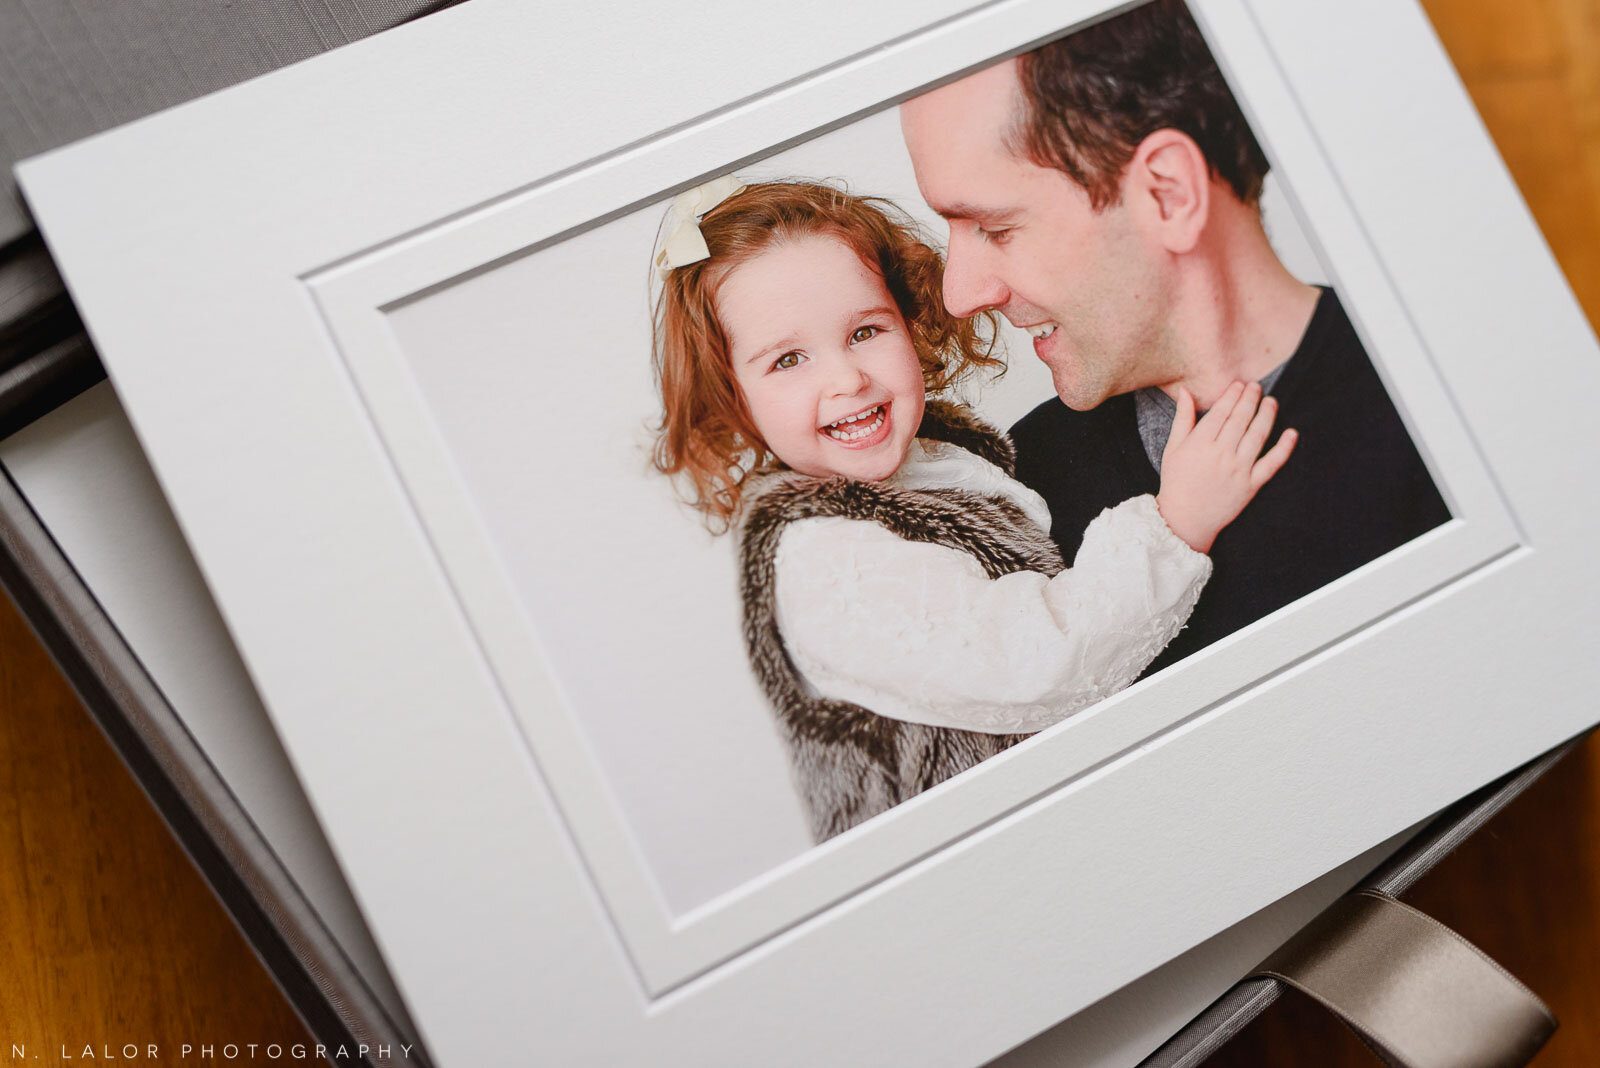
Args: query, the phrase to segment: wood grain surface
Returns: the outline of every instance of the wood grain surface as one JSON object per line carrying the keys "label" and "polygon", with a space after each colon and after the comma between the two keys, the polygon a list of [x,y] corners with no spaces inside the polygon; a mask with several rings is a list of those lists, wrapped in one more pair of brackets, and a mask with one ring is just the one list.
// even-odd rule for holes
{"label": "wood grain surface", "polygon": [[[308,1043],[306,1030],[9,600],[0,599],[0,946],[0,1063],[58,1064],[151,1061],[149,1046],[161,1053],[152,1063],[184,1063],[182,1045],[195,1047],[188,1059],[197,1065],[207,1043],[222,1063],[226,1044],[258,1043],[258,1061],[268,1064],[266,1043],[279,1043],[283,1063],[294,1043]],[[124,1058],[122,1046],[135,1044],[139,1057]]]}
{"label": "wood grain surface", "polygon": [[[214,1046],[212,1061],[223,1061],[225,1043],[240,1047],[234,1063],[268,1063],[267,1044],[286,1047],[311,1041],[296,1017],[8,601],[0,603],[0,968],[0,1059],[38,1064],[117,1060],[124,1043],[135,1043],[146,1063],[183,1063],[181,1047]],[[1600,742],[1590,741],[1421,882],[1406,898],[1478,944],[1546,999],[1563,1022],[1560,1031],[1535,1063],[1543,1068],[1600,1066]],[[1591,321],[1600,317],[1600,0],[1424,0],[1424,5]],[[1307,1000],[1291,995],[1209,1061],[1212,1066],[1370,1066],[1378,1062],[1353,1036]]]}

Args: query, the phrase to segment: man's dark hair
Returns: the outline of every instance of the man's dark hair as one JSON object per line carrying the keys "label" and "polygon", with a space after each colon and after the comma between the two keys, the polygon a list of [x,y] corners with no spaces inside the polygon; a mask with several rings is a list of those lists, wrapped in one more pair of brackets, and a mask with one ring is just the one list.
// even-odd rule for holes
{"label": "man's dark hair", "polygon": [[1158,130],[1175,129],[1195,140],[1214,175],[1227,182],[1244,204],[1257,204],[1269,165],[1183,0],[1154,0],[1131,11],[1084,29],[1020,57],[1019,75],[1024,106],[1013,140],[1018,154],[1039,165],[1061,170],[1088,191],[1093,207],[1100,211],[1118,201],[1120,179],[1141,141]]}

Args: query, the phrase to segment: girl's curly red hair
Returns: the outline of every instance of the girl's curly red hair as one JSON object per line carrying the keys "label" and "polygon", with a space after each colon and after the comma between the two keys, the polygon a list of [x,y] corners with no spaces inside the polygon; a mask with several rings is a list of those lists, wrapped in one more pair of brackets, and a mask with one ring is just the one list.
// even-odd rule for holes
{"label": "girl's curly red hair", "polygon": [[969,319],[949,315],[942,301],[943,259],[913,220],[886,198],[853,195],[831,185],[800,180],[754,184],[723,201],[704,216],[699,227],[709,250],[710,258],[671,270],[654,309],[653,367],[664,410],[652,456],[655,468],[679,479],[688,502],[704,513],[713,531],[727,530],[738,511],[746,479],[752,471],[774,459],[757,432],[732,372],[728,341],[716,311],[717,291],[731,270],[777,243],[818,234],[836,237],[882,277],[909,330],[928,393],[937,395],[977,368],[1003,370],[1003,361],[992,353],[996,326],[988,313]]}

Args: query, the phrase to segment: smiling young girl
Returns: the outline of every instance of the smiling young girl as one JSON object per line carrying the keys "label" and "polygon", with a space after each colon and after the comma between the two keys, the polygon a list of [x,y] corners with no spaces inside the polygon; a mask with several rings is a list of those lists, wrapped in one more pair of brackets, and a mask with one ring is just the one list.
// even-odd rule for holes
{"label": "smiling young girl", "polygon": [[941,300],[942,261],[909,220],[888,202],[805,181],[739,186],[725,179],[679,198],[657,261],[664,285],[656,310],[654,361],[664,412],[654,463],[678,477],[714,529],[738,528],[745,635],[752,666],[772,704],[818,842],[871,817],[1132,683],[1182,627],[1209,576],[1211,542],[1286,461],[1295,439],[1290,430],[1263,456],[1276,408],[1255,386],[1233,385],[1199,422],[1186,391],[1164,456],[1160,493],[1123,502],[1094,520],[1069,571],[1048,536],[1050,517],[1042,499],[1011,477],[1014,455],[1009,440],[951,402],[933,399],[974,369],[998,366],[979,329],[993,323],[950,317]]}

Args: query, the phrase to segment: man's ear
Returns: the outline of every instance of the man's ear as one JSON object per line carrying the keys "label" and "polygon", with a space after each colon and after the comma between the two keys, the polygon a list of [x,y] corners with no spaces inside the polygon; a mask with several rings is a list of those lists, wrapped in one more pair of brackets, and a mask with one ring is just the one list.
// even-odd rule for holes
{"label": "man's ear", "polygon": [[1126,201],[1169,251],[1180,254],[1192,251],[1204,230],[1209,216],[1210,171],[1203,154],[1192,138],[1175,129],[1163,129],[1150,134],[1139,145],[1125,174],[1123,192]]}

